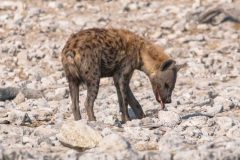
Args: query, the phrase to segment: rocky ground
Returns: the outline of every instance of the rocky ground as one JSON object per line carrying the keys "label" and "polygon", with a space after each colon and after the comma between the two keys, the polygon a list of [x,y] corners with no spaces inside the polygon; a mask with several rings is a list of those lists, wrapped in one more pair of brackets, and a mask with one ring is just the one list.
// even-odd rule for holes
{"label": "rocky ground", "polygon": [[[220,3],[233,3],[240,6],[236,0],[178,0],[153,0],[136,1],[130,0],[107,0],[103,1],[59,0],[23,0],[19,1],[1,0],[0,5],[0,86],[25,87],[40,90],[44,93],[44,97],[37,99],[27,99],[21,93],[12,101],[0,102],[0,159],[146,159],[236,159],[240,159],[240,40],[240,24],[228,20],[219,24],[198,24],[197,19],[198,15],[208,7]],[[68,87],[60,60],[61,50],[70,34],[79,30],[91,27],[111,27],[128,29],[140,35],[147,37],[164,48],[180,64],[186,63],[187,67],[180,71],[173,95],[173,102],[167,105],[167,110],[159,111],[159,105],[154,98],[148,78],[141,72],[136,71],[131,82],[131,88],[142,106],[147,117],[141,120],[135,119],[131,108],[129,111],[133,120],[123,125],[119,123],[120,116],[116,92],[111,78],[102,79],[100,89],[94,110],[98,122],[87,122],[86,112],[83,106],[87,91],[83,87],[80,92],[80,103],[83,120],[74,123],[70,108],[70,103]]]}

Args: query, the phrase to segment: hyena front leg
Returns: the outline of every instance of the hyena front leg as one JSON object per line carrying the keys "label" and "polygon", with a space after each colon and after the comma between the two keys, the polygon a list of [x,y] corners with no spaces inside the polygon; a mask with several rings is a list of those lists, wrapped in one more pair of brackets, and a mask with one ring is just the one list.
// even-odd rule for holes
{"label": "hyena front leg", "polygon": [[133,111],[137,118],[141,118],[140,119],[145,117],[144,113],[141,106],[138,101],[137,101],[130,88],[128,84],[127,89],[127,94],[128,102],[131,107],[133,110]]}
{"label": "hyena front leg", "polygon": [[69,82],[69,87],[70,93],[72,104],[71,106],[75,121],[76,120],[80,120],[81,118],[80,110],[79,105],[79,83],[75,81],[71,80]]}
{"label": "hyena front leg", "polygon": [[[127,93],[127,101],[132,109],[137,118],[139,118],[140,119],[145,117],[144,113],[141,106],[134,96],[128,84]],[[123,103],[122,96],[120,90],[118,81],[119,77],[117,76],[116,76],[113,78],[115,87],[116,87],[118,99],[120,110],[121,113],[122,111]],[[127,83],[129,83],[128,81]]]}
{"label": "hyena front leg", "polygon": [[[118,77],[119,77],[118,81],[120,93],[121,98],[119,98],[120,110],[122,113],[122,122],[125,123],[125,122],[130,120],[128,112],[128,105],[127,90],[128,92],[127,87],[132,73],[133,72],[129,73],[125,71],[121,71],[115,74],[118,74],[117,78]],[[121,104],[122,102],[122,106]]]}
{"label": "hyena front leg", "polygon": [[89,121],[96,121],[96,118],[95,118],[93,110],[94,102],[96,98],[98,93],[99,87],[100,78],[98,78],[96,79],[91,82],[87,83],[87,97],[85,102],[85,106],[87,113]]}

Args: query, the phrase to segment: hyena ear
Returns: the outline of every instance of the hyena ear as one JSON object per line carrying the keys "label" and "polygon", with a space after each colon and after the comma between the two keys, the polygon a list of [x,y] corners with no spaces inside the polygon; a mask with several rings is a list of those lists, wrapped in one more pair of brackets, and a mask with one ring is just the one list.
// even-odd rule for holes
{"label": "hyena ear", "polygon": [[181,68],[183,68],[187,67],[187,63],[183,63],[185,64],[180,64],[176,65],[176,68],[178,72]]}
{"label": "hyena ear", "polygon": [[176,64],[176,62],[174,60],[170,59],[165,61],[160,65],[160,70],[163,71],[164,71],[170,68],[170,66],[172,66]]}

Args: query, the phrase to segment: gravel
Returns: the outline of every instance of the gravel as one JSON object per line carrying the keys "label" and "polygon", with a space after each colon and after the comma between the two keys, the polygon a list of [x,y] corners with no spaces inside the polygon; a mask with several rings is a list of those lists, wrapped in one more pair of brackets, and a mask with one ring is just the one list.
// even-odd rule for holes
{"label": "gravel", "polygon": [[[154,159],[174,160],[183,159],[240,159],[240,154],[240,82],[240,24],[227,20],[217,25],[207,24],[198,24],[196,20],[199,13],[208,7],[220,2],[216,0],[191,1],[187,0],[150,1],[110,0],[102,1],[54,0],[24,1],[2,0],[0,6],[0,87],[9,87],[28,88],[40,91],[45,95],[36,98],[26,97],[20,92],[14,100],[10,101],[0,102],[0,159],[143,159],[147,160]],[[176,85],[172,97],[172,103],[166,105],[166,110],[160,110],[160,106],[155,99],[147,76],[143,73],[138,71],[134,72],[130,85],[135,96],[143,107],[146,117],[140,120],[136,119],[121,125],[116,90],[113,85],[112,77],[102,79],[98,96],[93,108],[98,122],[86,122],[87,117],[84,105],[86,94],[86,88],[80,87],[80,104],[83,121],[73,122],[68,86],[60,60],[60,53],[69,36],[74,32],[91,27],[104,27],[125,28],[147,38],[160,45],[180,64],[188,64],[179,72]],[[76,144],[83,136],[86,144]],[[235,1],[224,0],[220,3],[235,3]],[[129,107],[130,117],[135,118]],[[75,135],[70,137],[65,135]]]}

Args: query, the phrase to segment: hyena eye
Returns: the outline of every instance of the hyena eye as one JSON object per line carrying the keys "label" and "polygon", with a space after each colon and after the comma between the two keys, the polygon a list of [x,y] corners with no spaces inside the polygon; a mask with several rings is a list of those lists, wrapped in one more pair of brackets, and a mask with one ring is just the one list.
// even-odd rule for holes
{"label": "hyena eye", "polygon": [[167,90],[169,87],[170,86],[166,83],[165,82],[164,86]]}

